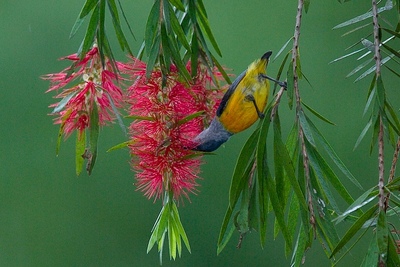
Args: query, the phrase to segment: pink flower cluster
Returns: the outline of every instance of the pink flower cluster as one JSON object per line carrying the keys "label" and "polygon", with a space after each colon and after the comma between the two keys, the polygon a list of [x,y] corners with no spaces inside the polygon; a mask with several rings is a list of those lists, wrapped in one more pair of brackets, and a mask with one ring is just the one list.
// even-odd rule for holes
{"label": "pink flower cluster", "polygon": [[[61,100],[57,103],[50,105],[54,109],[53,113],[59,116],[55,120],[55,124],[61,124],[63,128],[63,132],[66,138],[75,130],[78,130],[81,134],[90,124],[90,115],[95,107],[97,108],[99,116],[99,124],[103,125],[114,120],[114,116],[115,108],[121,108],[123,103],[123,94],[118,84],[122,81],[122,77],[114,72],[110,61],[107,58],[103,67],[102,65],[99,52],[96,45],[81,59],[75,54],[64,57],[63,60],[69,60],[73,62],[72,66],[65,69],[59,73],[44,75],[43,79],[50,80],[51,86],[46,92],[63,90],[54,97]],[[122,63],[116,62],[115,67],[118,69],[123,69],[127,67]]]}
{"label": "pink flower cluster", "polygon": [[[130,103],[130,115],[137,119],[130,126],[130,131],[133,141],[130,147],[133,158],[133,167],[137,172],[136,176],[138,189],[142,190],[147,197],[160,197],[164,191],[172,192],[175,198],[182,196],[188,197],[188,193],[195,191],[197,177],[199,172],[200,158],[189,148],[194,146],[191,140],[205,128],[204,121],[208,123],[213,116],[221,98],[222,91],[217,89],[205,68],[198,67],[198,76],[190,83],[182,80],[176,67],[172,65],[164,87],[162,85],[162,75],[160,70],[154,70],[149,78],[146,78],[146,65],[139,60],[135,60],[133,71],[134,84],[128,89],[128,96]],[[189,120],[184,119],[201,111],[202,115]],[[214,74],[217,79],[221,79],[221,75],[217,70]]]}
{"label": "pink flower cluster", "polygon": [[[136,58],[126,64],[118,62],[113,66],[109,59],[105,58],[103,67],[98,49],[96,45],[81,59],[75,54],[62,58],[73,62],[72,66],[63,70],[59,73],[46,75],[42,78],[50,80],[51,85],[47,92],[54,91],[59,93],[54,97],[61,100],[49,106],[55,109],[52,114],[56,114],[55,124],[61,124],[62,134],[67,137],[76,129],[80,135],[90,126],[91,115],[95,107],[99,115],[99,126],[114,121],[116,109],[122,108],[126,99],[129,105],[129,114],[135,120],[130,124],[132,164],[133,168],[136,172],[137,186],[148,197],[160,198],[163,192],[170,192],[176,200],[183,195],[187,197],[189,192],[194,192],[197,185],[196,181],[198,177],[200,162],[200,155],[190,149],[195,145],[192,140],[209,124],[215,113],[223,93],[220,86],[214,84],[212,79],[205,67],[199,66],[197,71],[198,75],[190,82],[183,80],[176,68],[173,64],[167,77],[162,77],[161,69],[155,69],[151,72],[150,77],[146,77],[146,64]],[[119,73],[130,75],[133,83],[127,90],[127,97],[121,89],[121,82],[126,81]],[[213,74],[217,83],[222,79],[222,74],[216,70]],[[186,67],[190,73],[190,61]]]}

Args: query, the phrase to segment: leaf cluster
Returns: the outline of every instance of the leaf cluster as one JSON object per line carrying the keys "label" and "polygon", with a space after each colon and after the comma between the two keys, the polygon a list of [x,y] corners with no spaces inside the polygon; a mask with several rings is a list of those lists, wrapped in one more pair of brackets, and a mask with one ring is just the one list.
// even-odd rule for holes
{"label": "leaf cluster", "polygon": [[[210,44],[218,55],[222,55],[215,38],[211,30],[206,10],[202,0],[155,0],[151,10],[146,24],[145,37],[142,47],[139,53],[140,58],[145,51],[148,57],[146,73],[148,77],[155,66],[160,66],[164,79],[164,83],[172,63],[176,66],[184,80],[189,81],[197,76],[199,62],[205,66],[216,84],[218,84],[213,75],[213,70],[216,66],[229,84],[230,79],[209,48]],[[190,70],[188,70],[187,65],[190,61]]]}

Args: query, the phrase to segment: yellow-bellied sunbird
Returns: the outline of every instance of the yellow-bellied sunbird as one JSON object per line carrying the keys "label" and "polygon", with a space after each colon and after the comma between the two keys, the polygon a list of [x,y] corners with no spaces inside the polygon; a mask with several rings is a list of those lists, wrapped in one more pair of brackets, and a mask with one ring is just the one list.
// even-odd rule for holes
{"label": "yellow-bellied sunbird", "polygon": [[263,111],[267,103],[270,87],[269,79],[282,85],[281,86],[286,87],[285,82],[280,82],[266,75],[266,68],[272,52],[268,51],[259,59],[250,64],[247,69],[239,75],[231,85],[223,97],[217,110],[216,114],[209,127],[200,133],[194,140],[196,146],[194,150],[209,152],[216,150],[219,146],[227,141],[229,137],[250,127],[259,118],[264,118]]}

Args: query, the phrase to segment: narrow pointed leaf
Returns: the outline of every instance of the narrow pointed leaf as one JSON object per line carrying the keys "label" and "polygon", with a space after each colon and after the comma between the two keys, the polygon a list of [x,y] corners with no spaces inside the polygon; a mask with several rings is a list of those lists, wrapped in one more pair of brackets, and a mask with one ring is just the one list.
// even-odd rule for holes
{"label": "narrow pointed leaf", "polygon": [[258,131],[255,131],[249,138],[246,142],[242,149],[236,162],[232,179],[229,192],[229,204],[232,209],[234,208],[236,204],[240,194],[243,183],[245,179],[246,170],[252,162],[252,158],[257,144],[257,137]]}
{"label": "narrow pointed leaf", "polygon": [[174,10],[170,6],[169,12],[171,24],[173,30],[181,44],[189,51],[191,50],[191,48],[186,38],[186,36],[175,14]]}
{"label": "narrow pointed leaf", "polygon": [[88,51],[89,51],[91,47],[94,42],[95,37],[100,18],[100,9],[97,5],[93,12],[91,17],[89,23],[85,36],[82,46],[82,50],[78,53],[81,57],[85,56]]}
{"label": "narrow pointed leaf", "polygon": [[56,113],[61,111],[69,101],[69,100],[77,94],[77,91],[73,92],[63,98],[57,105],[52,112],[52,113]]}
{"label": "narrow pointed leaf", "polygon": [[363,267],[367,267],[374,266],[377,264],[378,258],[378,249],[376,237],[376,233],[374,233],[367,251],[367,253],[361,265]]}
{"label": "narrow pointed leaf", "polygon": [[308,119],[309,124],[312,130],[314,135],[317,139],[322,145],[326,152],[328,153],[329,157],[333,160],[336,165],[349,180],[355,185],[362,190],[364,189],[346,166],[336,153],[332,147],[318,129],[312,122],[312,121]]}
{"label": "narrow pointed leaf", "polygon": [[91,154],[88,160],[87,165],[87,170],[89,175],[91,174],[96,161],[97,155],[97,149],[99,133],[99,117],[97,105],[94,105],[92,111],[90,115],[90,135],[89,139],[90,151]]}
{"label": "narrow pointed leaf", "polygon": [[388,226],[387,221],[386,214],[382,209],[379,213],[377,223],[377,242],[380,256],[386,259],[388,251],[388,244],[389,240],[388,233]]}
{"label": "narrow pointed leaf", "polygon": [[201,9],[197,9],[201,12],[197,12],[200,23],[200,26],[204,31],[205,32],[208,39],[219,56],[222,56],[222,54],[219,48],[215,38],[211,30],[206,14],[203,13]]}
{"label": "narrow pointed leaf", "polygon": [[[284,217],[284,212],[281,205],[276,191],[276,187],[273,179],[269,178],[270,179],[266,179],[266,181],[268,192],[270,199],[274,212],[275,215],[278,222],[284,238],[289,247],[292,247],[292,239],[287,230],[287,229]],[[267,177],[271,177],[270,173]]]}
{"label": "narrow pointed leaf", "polygon": [[228,205],[223,221],[220,231],[217,244],[217,254],[219,254],[223,249],[226,245],[230,239],[235,229],[234,225],[232,224],[228,233],[227,235],[226,233],[231,217],[232,217],[233,209]]}
{"label": "narrow pointed leaf", "polygon": [[308,238],[304,228],[302,223],[301,224],[297,238],[295,246],[293,252],[290,266],[297,267],[298,267],[302,266],[304,259],[304,254],[306,250],[306,246]]}
{"label": "narrow pointed leaf", "polygon": [[341,222],[354,211],[359,210],[366,205],[376,198],[376,196],[371,196],[371,194],[374,189],[374,188],[375,187],[371,188],[365,192],[351,204],[348,208],[344,213],[340,215],[335,219],[333,220],[336,220],[336,223],[340,223]]}
{"label": "narrow pointed leaf", "polygon": [[76,144],[75,163],[76,161],[76,174],[79,176],[83,168],[84,158],[83,156],[85,152],[86,147],[86,132],[84,131],[80,132],[77,133]]}
{"label": "narrow pointed leaf", "polygon": [[353,150],[355,150],[358,146],[362,140],[372,124],[372,120],[370,119],[362,131],[356,142],[354,147]]}
{"label": "narrow pointed leaf", "polygon": [[302,101],[302,104],[312,113],[317,117],[323,121],[328,123],[329,124],[334,125],[336,124],[326,118],[322,115],[320,114],[312,108],[306,104]]}
{"label": "narrow pointed leaf", "polygon": [[290,37],[280,49],[275,56],[273,60],[274,61],[276,60],[285,49],[288,45],[293,39],[293,37]]}
{"label": "narrow pointed leaf", "polygon": [[333,250],[331,255],[330,258],[331,258],[336,255],[336,253],[340,251],[351,239],[354,235],[358,233],[358,232],[367,220],[373,218],[377,208],[376,206],[373,206],[366,212],[350,227],[342,238]]}
{"label": "narrow pointed leaf", "polygon": [[133,140],[130,140],[123,142],[112,147],[107,150],[107,152],[109,152],[120,149],[127,147],[130,145],[132,145],[137,141]]}
{"label": "narrow pointed leaf", "polygon": [[150,57],[154,48],[152,47],[156,46],[154,44],[156,38],[155,38],[158,34],[158,29],[157,31],[158,26],[158,22],[160,17],[160,0],[156,0],[153,5],[148,17],[146,24],[145,34],[145,38],[144,38],[147,55]]}
{"label": "narrow pointed leaf", "polygon": [[300,123],[301,128],[307,140],[314,146],[315,146],[315,142],[313,137],[312,132],[308,123],[307,118],[303,111],[301,109],[298,113],[298,115]]}
{"label": "narrow pointed leaf", "polygon": [[[335,29],[341,28],[358,22],[359,22],[372,17],[372,11],[370,11],[354,18],[339,24],[332,28]],[[392,9],[393,5],[394,4],[390,4],[391,2],[391,1],[387,1],[387,5],[378,9],[378,13],[388,10]]]}
{"label": "narrow pointed leaf", "polygon": [[107,1],[112,19],[116,35],[122,51],[126,51],[124,50],[127,49],[128,53],[132,55],[129,44],[125,36],[121,27],[120,18],[119,20],[118,10],[114,0],[107,0]]}
{"label": "narrow pointed leaf", "polygon": [[330,62],[328,63],[330,64],[341,60],[353,55],[358,53],[364,50],[364,48],[360,49],[359,49],[349,53],[333,60]]}

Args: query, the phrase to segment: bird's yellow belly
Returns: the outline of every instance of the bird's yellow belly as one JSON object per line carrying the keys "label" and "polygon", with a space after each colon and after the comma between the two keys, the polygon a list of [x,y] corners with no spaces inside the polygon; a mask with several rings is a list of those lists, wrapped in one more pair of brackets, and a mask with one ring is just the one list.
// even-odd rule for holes
{"label": "bird's yellow belly", "polygon": [[[226,130],[232,133],[237,133],[242,131],[250,127],[259,118],[255,107],[253,102],[245,99],[246,94],[242,92],[238,91],[232,95],[219,119],[222,124]],[[268,88],[261,88],[264,90],[256,90],[253,95],[256,103],[258,107],[261,112],[263,111],[266,105],[268,96]]]}

